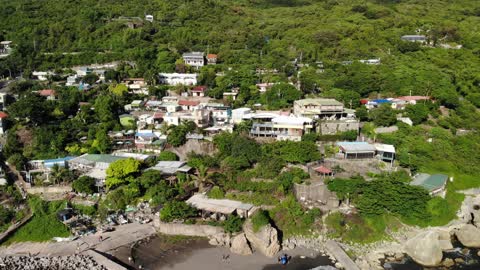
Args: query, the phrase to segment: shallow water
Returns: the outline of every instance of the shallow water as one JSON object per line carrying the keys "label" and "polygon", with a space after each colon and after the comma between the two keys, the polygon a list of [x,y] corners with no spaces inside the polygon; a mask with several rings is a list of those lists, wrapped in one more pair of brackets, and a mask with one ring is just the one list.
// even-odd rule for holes
{"label": "shallow water", "polygon": [[330,260],[328,257],[322,256],[318,256],[314,258],[308,258],[293,257],[287,265],[283,266],[284,265],[274,264],[267,265],[261,270],[274,270],[278,269],[293,270],[305,270],[314,268],[320,266],[324,266],[328,265],[332,266],[334,265]]}

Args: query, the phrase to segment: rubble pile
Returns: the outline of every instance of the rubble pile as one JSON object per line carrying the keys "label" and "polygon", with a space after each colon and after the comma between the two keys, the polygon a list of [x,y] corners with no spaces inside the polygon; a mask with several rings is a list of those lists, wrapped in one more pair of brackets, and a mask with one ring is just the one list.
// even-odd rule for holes
{"label": "rubble pile", "polygon": [[84,270],[107,270],[107,268],[97,263],[93,258],[89,256],[79,255],[70,255],[72,256],[49,257],[16,256],[0,257],[0,269],[4,269],[33,270],[43,269],[56,270],[65,270],[69,269]]}

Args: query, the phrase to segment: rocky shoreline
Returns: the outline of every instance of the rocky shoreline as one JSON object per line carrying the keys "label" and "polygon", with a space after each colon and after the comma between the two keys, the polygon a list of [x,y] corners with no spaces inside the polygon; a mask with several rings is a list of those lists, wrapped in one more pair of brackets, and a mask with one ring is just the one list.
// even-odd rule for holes
{"label": "rocky shoreline", "polygon": [[0,257],[0,269],[4,269],[33,270],[45,269],[52,270],[68,270],[72,269],[81,270],[108,270],[108,269],[94,260],[93,257],[84,255],[73,255],[69,256],[46,257],[30,256],[14,256]]}

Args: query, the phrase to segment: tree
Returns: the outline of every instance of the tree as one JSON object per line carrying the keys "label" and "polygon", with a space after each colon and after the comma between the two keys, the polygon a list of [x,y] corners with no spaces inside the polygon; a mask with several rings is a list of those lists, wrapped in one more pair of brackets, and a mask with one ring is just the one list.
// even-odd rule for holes
{"label": "tree", "polygon": [[356,109],[355,114],[358,120],[363,121],[367,121],[368,119],[368,111],[366,107],[365,106],[361,106]]}
{"label": "tree", "polygon": [[25,165],[27,161],[27,160],[23,155],[18,153],[14,153],[7,159],[7,163],[10,165],[14,166],[17,170],[24,170]]}
{"label": "tree", "polygon": [[124,159],[118,160],[110,164],[106,172],[107,176],[106,181],[106,185],[108,189],[111,189],[132,181],[133,176],[137,175],[140,171],[141,166],[141,162],[132,158],[127,158],[129,159]]}
{"label": "tree", "polygon": [[208,184],[214,184],[211,179],[212,179],[212,174],[208,173],[208,167],[207,167],[202,164],[197,169],[197,174],[192,176],[195,180],[195,184],[198,188],[199,186],[199,191],[202,192]]}
{"label": "tree", "polygon": [[95,107],[95,112],[98,118],[101,122],[107,122],[118,119],[117,118],[117,111],[116,104],[113,98],[109,95],[99,95],[95,100],[94,109]]}
{"label": "tree", "polygon": [[429,112],[430,112],[428,107],[426,104],[422,103],[418,103],[414,105],[408,105],[405,109],[407,115],[412,121],[414,125],[418,125],[418,124],[422,123],[428,119]]}
{"label": "tree", "polygon": [[370,117],[375,124],[375,125],[380,126],[387,127],[392,125],[396,123],[397,122],[396,115],[395,111],[391,108],[390,104],[383,104],[377,108],[370,111]]}
{"label": "tree", "polygon": [[95,193],[95,184],[96,180],[94,178],[87,176],[82,176],[75,180],[72,184],[72,188],[78,193],[82,193],[91,194]]}
{"label": "tree", "polygon": [[274,85],[263,94],[261,99],[262,103],[266,105],[268,109],[272,109],[272,110],[284,108],[292,105],[294,101],[300,99],[303,94],[299,91],[292,85],[285,83],[279,83]]}
{"label": "tree", "polygon": [[161,172],[157,170],[145,170],[147,171],[143,172],[141,176],[137,179],[140,184],[144,189],[148,189],[153,186],[161,182],[163,179]]}
{"label": "tree", "polygon": [[37,95],[32,93],[28,93],[27,95],[22,97],[17,101],[8,107],[8,111],[12,118],[27,119],[31,121],[35,125],[48,121],[48,115],[49,109],[45,99]]}
{"label": "tree", "polygon": [[170,222],[175,220],[186,219],[197,216],[197,210],[186,203],[182,201],[168,201],[170,202],[166,202],[162,209],[160,211],[160,219],[165,222]]}
{"label": "tree", "polygon": [[174,153],[170,151],[162,151],[157,158],[158,161],[176,161],[178,160],[178,156]]}
{"label": "tree", "polygon": [[128,92],[128,87],[124,84],[113,84],[109,86],[109,90],[116,96],[121,97],[125,96]]}

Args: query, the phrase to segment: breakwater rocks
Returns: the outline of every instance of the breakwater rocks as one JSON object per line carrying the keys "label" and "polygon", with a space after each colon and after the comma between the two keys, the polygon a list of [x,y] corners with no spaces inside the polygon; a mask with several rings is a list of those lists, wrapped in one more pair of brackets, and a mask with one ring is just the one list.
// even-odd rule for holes
{"label": "breakwater rocks", "polygon": [[81,270],[107,270],[107,268],[97,263],[92,257],[83,255],[70,255],[72,256],[48,257],[15,256],[0,257],[0,269],[25,270],[41,270],[45,269],[52,270],[68,270],[72,269]]}

